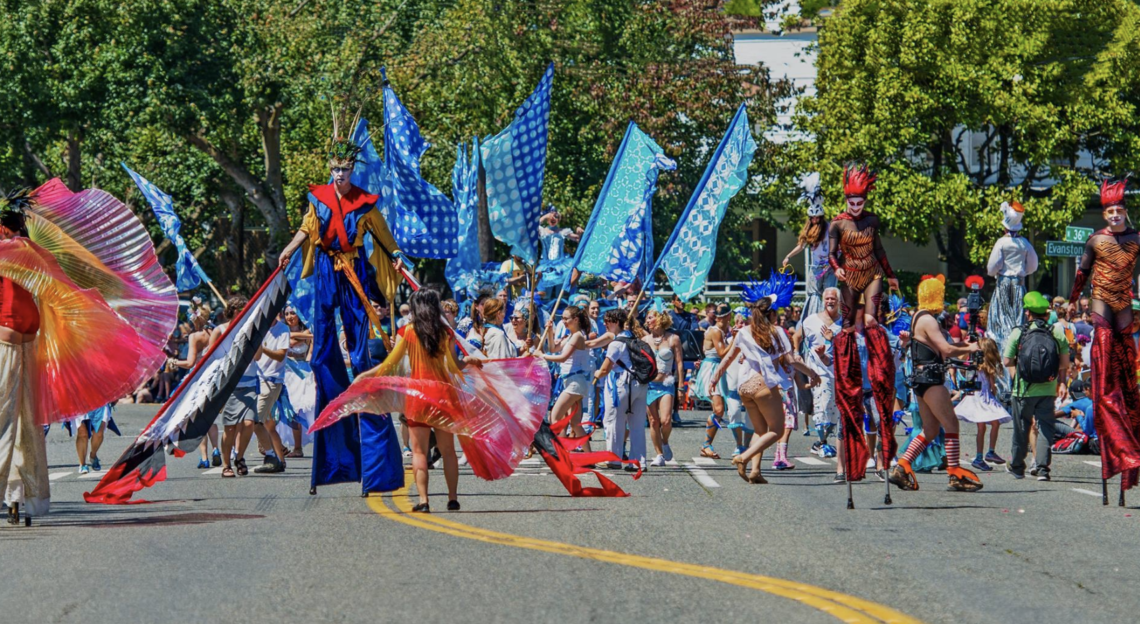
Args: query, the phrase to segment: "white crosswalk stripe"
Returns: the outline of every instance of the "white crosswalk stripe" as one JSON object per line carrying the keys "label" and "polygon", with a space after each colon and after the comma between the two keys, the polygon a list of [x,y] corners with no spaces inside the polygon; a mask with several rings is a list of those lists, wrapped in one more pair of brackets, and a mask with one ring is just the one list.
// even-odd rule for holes
{"label": "white crosswalk stripe", "polygon": [[713,466],[717,465],[715,460],[711,458],[703,457],[694,457],[693,460],[694,464],[699,465],[709,466]]}
{"label": "white crosswalk stripe", "polygon": [[[696,466],[696,464],[684,464],[683,466],[698,483],[708,488],[719,488],[720,486],[706,471]],[[702,458],[706,460],[710,458]]]}
{"label": "white crosswalk stripe", "polygon": [[53,482],[63,478],[74,473],[70,471],[63,472],[58,472],[49,474],[49,481]]}
{"label": "white crosswalk stripe", "polygon": [[794,457],[795,460],[808,465],[827,465],[826,461],[812,457]]}

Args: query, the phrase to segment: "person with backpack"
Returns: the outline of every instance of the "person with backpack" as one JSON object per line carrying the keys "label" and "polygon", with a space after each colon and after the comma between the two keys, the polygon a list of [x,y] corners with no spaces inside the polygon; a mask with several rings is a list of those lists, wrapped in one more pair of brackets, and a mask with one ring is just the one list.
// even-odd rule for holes
{"label": "person with backpack", "polygon": [[1055,437],[1054,398],[1057,393],[1058,382],[1064,382],[1069,366],[1069,346],[1063,328],[1046,323],[1050,309],[1049,301],[1039,292],[1033,291],[1026,294],[1023,299],[1026,321],[1011,331],[1003,350],[1003,365],[1007,367],[1011,380],[1013,436],[1011,458],[1005,469],[1017,479],[1024,479],[1030,431],[1035,420],[1038,430],[1035,454],[1036,466],[1031,473],[1042,481],[1050,481],[1051,445]]}
{"label": "person with backpack", "polygon": [[[618,457],[623,457],[627,430],[629,437],[629,448],[628,459],[638,465],[627,464],[625,469],[632,472],[645,467],[646,443],[645,430],[647,423],[647,394],[650,381],[657,376],[656,361],[649,346],[635,338],[631,330],[626,327],[627,315],[624,310],[614,309],[605,312],[603,318],[607,333],[613,334],[616,338],[607,346],[605,356],[600,367],[594,374],[595,383],[605,378],[604,414],[603,423],[606,433],[606,449]],[[609,469],[618,469],[622,464],[609,461]]]}

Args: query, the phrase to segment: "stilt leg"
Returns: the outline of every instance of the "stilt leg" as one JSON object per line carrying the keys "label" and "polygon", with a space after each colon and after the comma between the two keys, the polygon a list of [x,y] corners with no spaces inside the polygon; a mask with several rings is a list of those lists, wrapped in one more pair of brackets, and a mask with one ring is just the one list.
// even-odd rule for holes
{"label": "stilt leg", "polygon": [[851,481],[847,479],[847,488],[848,492],[847,507],[848,510],[852,510],[856,507],[854,507]]}
{"label": "stilt leg", "polygon": [[1102,504],[1105,506],[1109,506],[1109,502],[1107,480],[1102,478]]}
{"label": "stilt leg", "polygon": [[316,495],[317,491],[315,486],[314,486],[310,488],[309,493],[311,495]]}

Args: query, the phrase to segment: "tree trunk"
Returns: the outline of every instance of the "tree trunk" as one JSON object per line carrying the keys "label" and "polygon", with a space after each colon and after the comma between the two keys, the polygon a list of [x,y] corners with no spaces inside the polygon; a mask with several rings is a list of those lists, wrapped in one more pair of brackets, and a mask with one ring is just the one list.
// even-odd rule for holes
{"label": "tree trunk", "polygon": [[81,160],[80,139],[77,131],[70,131],[66,139],[67,165],[67,185],[70,190],[74,192],[78,192],[82,190],[81,170]]}
{"label": "tree trunk", "polygon": [[287,216],[283,185],[280,138],[281,127],[280,118],[283,106],[280,102],[258,111],[257,120],[261,132],[266,176],[264,185],[274,208],[271,213],[265,215],[269,233],[270,243],[267,253],[279,251],[279,244],[282,248],[291,234]]}
{"label": "tree trunk", "polygon": [[486,188],[486,173],[480,158],[477,187],[478,202],[477,213],[478,240],[481,262],[491,262],[494,246],[494,240],[489,221],[489,209]]}
{"label": "tree trunk", "polygon": [[34,151],[30,142],[25,138],[23,141],[24,179],[23,181],[26,186],[33,188],[38,186],[36,173],[38,172],[49,179],[54,178],[51,171]]}

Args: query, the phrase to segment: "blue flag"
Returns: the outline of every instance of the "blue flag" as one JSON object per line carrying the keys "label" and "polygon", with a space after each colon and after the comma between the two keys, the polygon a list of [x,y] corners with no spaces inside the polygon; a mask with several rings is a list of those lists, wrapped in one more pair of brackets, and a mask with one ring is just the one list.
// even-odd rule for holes
{"label": "blue flag", "polygon": [[677,295],[685,302],[703,290],[710,269],[715,258],[717,234],[730,200],[747,183],[747,171],[757,146],[751,134],[744,104],[738,109],[726,133],[713,156],[654,268],[662,268]]}
{"label": "blue flag", "polygon": [[[676,169],[675,162],[666,157],[657,143],[640,129],[634,122],[630,122],[577,249],[573,266],[581,272],[595,274],[610,280],[630,282],[647,272],[653,255],[651,200],[655,192],[659,171]],[[568,271],[563,287],[567,288],[570,276]]]}
{"label": "blue flag", "polygon": [[391,230],[402,251],[411,257],[422,258],[454,258],[458,250],[458,226],[456,208],[446,196],[422,177],[420,169],[420,159],[429,146],[424,140],[414,119],[386,81],[383,88],[385,122],[384,131],[385,152],[384,157],[385,173],[381,200],[390,213],[410,212],[415,214],[421,222],[417,225],[398,219]]}
{"label": "blue flag", "polygon": [[[382,196],[387,172],[383,160],[371,139],[368,120],[361,118],[353,132],[352,141],[362,148],[351,179],[354,185],[369,193]],[[411,240],[426,237],[427,228],[417,214],[399,203],[380,201],[379,207],[398,245],[402,250],[406,250]],[[369,236],[365,239],[369,254],[372,241]],[[329,184],[333,180],[330,175]]]}
{"label": "blue flag", "polygon": [[551,93],[554,65],[550,63],[535,90],[515,113],[513,122],[500,133],[484,142],[481,152],[485,171],[490,226],[497,239],[511,246],[511,253],[532,266],[537,262],[538,222],[542,206],[542,193],[546,155]]}
{"label": "blue flag", "polygon": [[458,252],[455,257],[448,260],[445,269],[445,276],[453,292],[458,296],[467,294],[473,278],[481,267],[481,263],[476,215],[478,206],[478,197],[477,190],[479,163],[479,144],[476,138],[473,143],[470,158],[465,144],[459,144],[457,151],[457,160],[452,172],[453,190],[453,200],[457,210],[458,230]]}
{"label": "blue flag", "polygon": [[201,268],[193,254],[189,251],[184,240],[180,234],[180,220],[174,211],[171,197],[134,171],[127,167],[125,163],[120,163],[134,181],[151,207],[166,238],[174,245],[178,255],[175,265],[176,271],[176,287],[179,292],[189,291],[198,287],[202,282],[208,283],[212,282]]}

